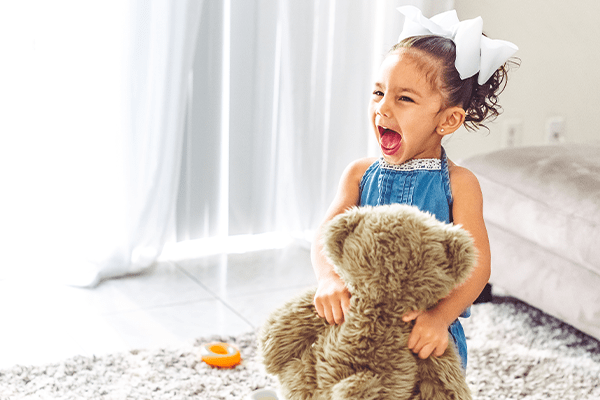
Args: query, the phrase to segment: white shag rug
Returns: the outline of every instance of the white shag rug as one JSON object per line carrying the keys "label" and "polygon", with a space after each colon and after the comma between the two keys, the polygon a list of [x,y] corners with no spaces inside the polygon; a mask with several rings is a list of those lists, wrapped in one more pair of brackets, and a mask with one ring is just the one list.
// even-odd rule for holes
{"label": "white shag rug", "polygon": [[[253,332],[237,337],[212,337],[198,339],[193,346],[174,350],[141,350],[95,357],[75,357],[56,364],[40,366],[16,366],[0,371],[0,400],[17,399],[246,399],[252,391],[266,387],[276,387],[276,380],[266,374],[256,359],[255,336]],[[523,303],[510,298],[496,298],[493,302],[473,305],[473,317],[462,321],[468,338],[469,354],[467,378],[475,399],[575,399],[579,400],[600,399],[600,342]],[[244,363],[231,370],[212,369],[199,360],[199,347],[203,342],[222,341],[236,344],[241,350]]]}

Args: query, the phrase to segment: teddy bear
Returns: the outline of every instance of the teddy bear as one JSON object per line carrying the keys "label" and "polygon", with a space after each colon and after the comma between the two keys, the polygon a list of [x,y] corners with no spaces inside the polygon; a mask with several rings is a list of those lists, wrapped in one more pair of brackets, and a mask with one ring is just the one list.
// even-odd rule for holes
{"label": "teddy bear", "polygon": [[329,399],[440,399],[471,399],[470,393],[457,351],[451,343],[442,356],[421,359],[406,346],[414,322],[404,322],[401,317],[409,311],[431,309],[453,289],[466,280],[475,262],[476,255],[471,236],[458,225],[442,223],[430,214],[408,205],[395,204],[374,207],[354,207],[332,219],[324,228],[323,238],[324,252],[351,293],[350,308],[342,325],[331,325],[317,315],[313,302],[316,289],[310,289],[291,299],[268,317],[258,334],[259,353],[266,371],[278,378],[284,398],[288,400]]}

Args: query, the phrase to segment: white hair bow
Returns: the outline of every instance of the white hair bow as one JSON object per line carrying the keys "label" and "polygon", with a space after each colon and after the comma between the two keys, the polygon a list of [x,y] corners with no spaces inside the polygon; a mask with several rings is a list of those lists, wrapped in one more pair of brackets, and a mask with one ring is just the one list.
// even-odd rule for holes
{"label": "white hair bow", "polygon": [[456,44],[456,53],[455,66],[460,76],[464,80],[479,72],[478,84],[483,85],[493,74],[501,66],[518,50],[517,46],[510,42],[501,40],[494,40],[483,36],[482,31],[483,22],[481,17],[460,22],[454,9],[434,16],[430,19],[426,18],[418,8],[413,6],[404,6],[397,9],[406,17],[402,32],[399,37],[398,42],[406,38],[414,36],[433,35],[440,36],[451,39]]}

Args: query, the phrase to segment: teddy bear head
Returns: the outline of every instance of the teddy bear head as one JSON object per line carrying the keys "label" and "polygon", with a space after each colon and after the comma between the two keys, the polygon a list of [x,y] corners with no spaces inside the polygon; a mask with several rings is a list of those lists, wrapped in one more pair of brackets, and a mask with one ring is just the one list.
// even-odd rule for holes
{"label": "teddy bear head", "polygon": [[325,254],[332,262],[336,271],[344,281],[352,295],[378,302],[383,302],[390,298],[401,300],[407,308],[423,310],[431,308],[441,299],[447,296],[453,288],[466,280],[475,261],[475,250],[470,235],[459,226],[440,222],[430,214],[421,211],[413,206],[394,204],[374,207],[354,207],[332,219],[325,228],[323,237]]}

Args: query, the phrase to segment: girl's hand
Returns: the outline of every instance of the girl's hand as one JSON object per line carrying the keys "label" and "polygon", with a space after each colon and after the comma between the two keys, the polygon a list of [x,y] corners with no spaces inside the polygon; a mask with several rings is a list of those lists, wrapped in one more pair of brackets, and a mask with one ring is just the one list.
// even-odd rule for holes
{"label": "girl's hand", "polygon": [[410,311],[401,318],[405,322],[416,321],[409,337],[407,347],[422,359],[425,359],[432,355],[436,357],[443,355],[448,345],[448,326],[444,320],[436,315],[431,311]]}
{"label": "girl's hand", "polygon": [[346,314],[350,306],[350,294],[344,283],[337,274],[334,274],[326,279],[322,279],[319,283],[314,299],[314,304],[318,314],[321,318],[325,318],[330,325],[338,324],[339,325],[344,322],[344,314]]}

